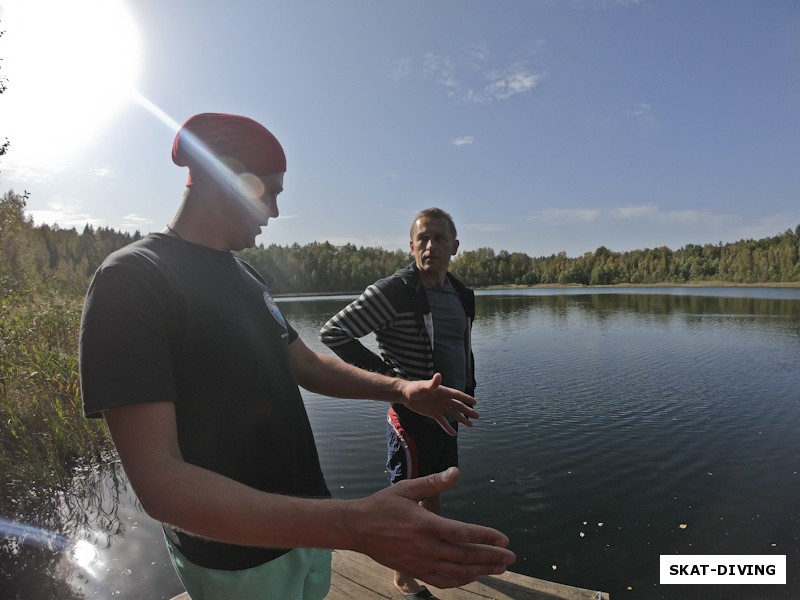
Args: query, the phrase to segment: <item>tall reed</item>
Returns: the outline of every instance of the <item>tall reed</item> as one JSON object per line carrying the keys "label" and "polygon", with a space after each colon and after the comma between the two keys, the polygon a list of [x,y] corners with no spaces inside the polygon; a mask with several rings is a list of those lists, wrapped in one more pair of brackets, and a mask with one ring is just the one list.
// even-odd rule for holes
{"label": "tall reed", "polygon": [[69,484],[71,471],[78,462],[100,458],[110,447],[108,433],[102,421],[89,421],[82,416],[78,366],[78,339],[80,323],[80,301],[52,298],[27,304],[2,300],[0,306],[0,408],[3,416],[0,422],[0,506],[10,503],[19,504],[27,496],[33,500],[37,492],[50,493],[55,489],[62,489]]}

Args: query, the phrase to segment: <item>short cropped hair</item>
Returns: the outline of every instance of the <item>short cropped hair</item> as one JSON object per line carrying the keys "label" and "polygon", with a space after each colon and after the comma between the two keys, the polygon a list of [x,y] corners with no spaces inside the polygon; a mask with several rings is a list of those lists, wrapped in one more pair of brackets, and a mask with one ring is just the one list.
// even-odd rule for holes
{"label": "short cropped hair", "polygon": [[411,240],[413,238],[417,220],[424,217],[433,218],[442,218],[447,220],[454,239],[457,239],[457,230],[453,220],[450,214],[442,209],[436,207],[432,207],[423,210],[419,212],[412,222],[410,233]]}

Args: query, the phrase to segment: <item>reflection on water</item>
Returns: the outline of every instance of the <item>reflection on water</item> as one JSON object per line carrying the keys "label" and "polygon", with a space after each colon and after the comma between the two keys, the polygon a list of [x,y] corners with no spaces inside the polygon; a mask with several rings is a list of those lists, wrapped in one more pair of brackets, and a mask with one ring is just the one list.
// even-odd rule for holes
{"label": "reflection on water", "polygon": [[800,303],[795,299],[686,295],[682,296],[655,294],[601,294],[584,292],[580,294],[532,296],[509,295],[505,294],[479,295],[477,319],[484,319],[492,317],[512,318],[517,314],[541,307],[556,312],[564,312],[569,307],[580,307],[588,314],[599,319],[618,312],[630,312],[646,315],[670,315],[675,314],[692,315],[763,316],[796,319],[800,316]]}
{"label": "reflection on water", "polygon": [[18,507],[23,516],[14,521],[0,521],[4,539],[0,548],[0,599],[16,599],[145,598],[170,598],[183,591],[166,554],[160,526],[142,512],[137,499],[130,489],[118,463],[77,469],[69,493],[34,493],[25,507]]}
{"label": "reflection on water", "polygon": [[[677,288],[617,290],[497,290],[479,293],[474,338],[479,384],[477,392],[482,419],[458,438],[463,476],[456,489],[443,497],[446,515],[490,525],[509,533],[518,561],[513,570],[545,579],[612,592],[612,598],[679,599],[800,599],[800,436],[800,290]],[[141,512],[117,465],[78,472],[72,494],[34,497],[38,510],[23,521],[36,527],[21,531],[2,521],[0,598],[169,598],[183,591],[167,557],[159,525]],[[359,497],[385,487],[385,404],[331,399],[304,392],[329,487],[337,498]],[[661,554],[786,554],[787,586],[658,586],[658,567]],[[354,296],[280,299],[281,309],[311,348],[328,353],[316,338],[321,325]]]}

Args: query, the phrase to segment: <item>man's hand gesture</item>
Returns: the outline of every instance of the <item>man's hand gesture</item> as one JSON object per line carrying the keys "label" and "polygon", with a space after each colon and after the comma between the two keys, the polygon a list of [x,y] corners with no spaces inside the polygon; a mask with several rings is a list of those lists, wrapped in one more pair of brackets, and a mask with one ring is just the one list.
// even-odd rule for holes
{"label": "man's hand gesture", "polygon": [[450,436],[456,436],[457,432],[448,421],[454,420],[468,427],[472,426],[471,419],[479,419],[479,413],[472,408],[476,403],[475,398],[463,392],[441,385],[442,376],[437,372],[430,380],[412,381],[404,381],[402,390],[405,406],[419,414],[433,418]]}

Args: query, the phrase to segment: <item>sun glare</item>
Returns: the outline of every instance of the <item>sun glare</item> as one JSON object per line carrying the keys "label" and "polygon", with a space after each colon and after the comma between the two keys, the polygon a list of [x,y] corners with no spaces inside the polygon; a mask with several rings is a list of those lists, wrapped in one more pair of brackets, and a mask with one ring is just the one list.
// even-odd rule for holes
{"label": "sun glare", "polygon": [[74,564],[82,568],[89,574],[93,576],[97,576],[93,568],[98,558],[98,553],[95,547],[89,542],[85,540],[79,540],[74,546],[71,553],[71,557]]}
{"label": "sun glare", "polygon": [[124,0],[3,0],[0,27],[5,33],[0,40],[1,74],[7,78],[7,89],[0,99],[0,139],[8,137],[12,145],[6,158],[8,162],[30,167],[66,164],[84,144],[92,140],[132,93],[138,73],[141,49],[135,23]]}

